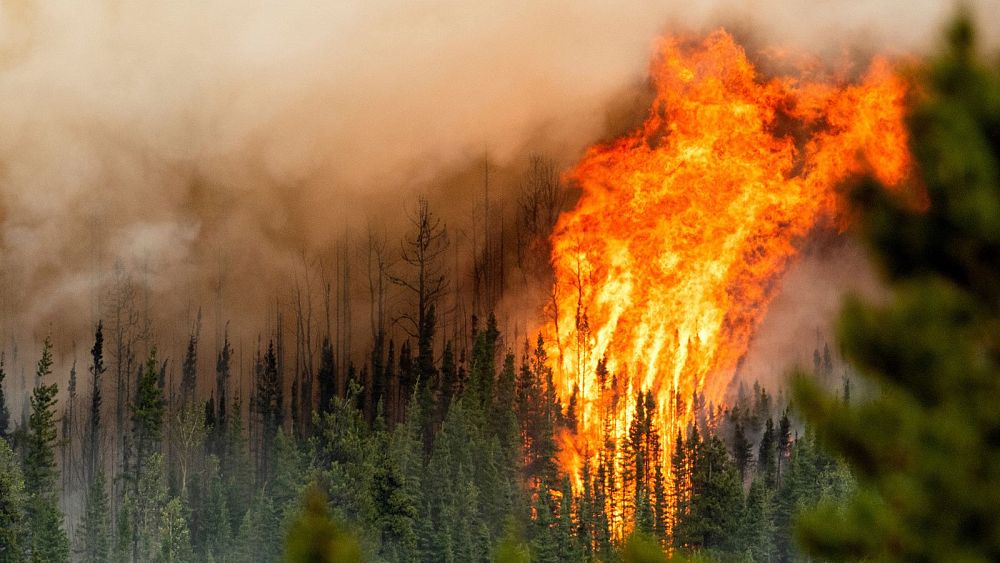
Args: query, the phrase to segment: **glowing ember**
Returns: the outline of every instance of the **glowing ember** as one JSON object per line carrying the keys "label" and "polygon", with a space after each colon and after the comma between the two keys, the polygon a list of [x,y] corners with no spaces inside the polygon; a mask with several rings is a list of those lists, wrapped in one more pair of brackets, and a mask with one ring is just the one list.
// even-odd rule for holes
{"label": "glowing ember", "polygon": [[[901,183],[909,165],[903,121],[905,86],[884,60],[875,60],[856,85],[830,78],[813,81],[789,77],[761,80],[744,52],[726,32],[719,31],[700,42],[665,39],[659,43],[651,71],[656,99],[642,128],[610,144],[593,147],[568,176],[584,190],[577,207],[560,218],[553,237],[553,260],[556,276],[548,341],[558,365],[556,378],[564,403],[577,392],[578,435],[567,436],[563,454],[565,469],[578,468],[584,455],[595,458],[606,438],[621,451],[639,390],[650,390],[656,399],[664,456],[669,456],[673,436],[691,420],[695,392],[720,405],[737,365],[776,288],[776,280],[796,251],[796,244],[819,223],[838,224],[838,183],[867,170],[888,184]],[[606,358],[608,371],[616,376],[617,393],[611,390],[611,377],[598,376],[599,359]]]}

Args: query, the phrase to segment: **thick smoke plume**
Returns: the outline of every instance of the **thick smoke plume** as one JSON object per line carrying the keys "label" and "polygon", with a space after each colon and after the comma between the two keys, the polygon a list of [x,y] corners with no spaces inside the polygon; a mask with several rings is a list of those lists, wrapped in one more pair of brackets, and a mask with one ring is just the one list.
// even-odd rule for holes
{"label": "thick smoke plume", "polygon": [[[10,0],[0,2],[0,268],[4,341],[33,345],[50,331],[65,355],[74,341],[85,342],[93,321],[106,311],[118,263],[141,285],[142,303],[185,333],[196,309],[222,294],[226,317],[246,326],[263,321],[276,293],[286,291],[308,260],[335,256],[337,242],[376,223],[394,246],[418,193],[459,233],[467,222],[482,186],[453,180],[480,168],[485,152],[498,170],[518,170],[530,152],[543,151],[560,163],[571,163],[582,149],[620,126],[612,110],[643,84],[651,41],[665,29],[705,29],[729,24],[761,41],[828,53],[856,45],[899,53],[927,50],[953,6],[939,0],[899,3],[852,0],[798,2],[770,0],[606,3],[602,1],[285,1],[281,2],[104,0],[99,2]],[[496,198],[513,200],[514,181],[494,183]],[[979,18],[992,38],[996,19]]]}

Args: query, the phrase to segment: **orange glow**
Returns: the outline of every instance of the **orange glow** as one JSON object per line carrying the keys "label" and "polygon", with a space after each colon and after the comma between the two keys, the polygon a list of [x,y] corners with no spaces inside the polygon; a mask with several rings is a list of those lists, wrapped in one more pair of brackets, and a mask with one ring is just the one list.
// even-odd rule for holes
{"label": "orange glow", "polygon": [[[578,389],[578,434],[564,436],[561,459],[564,469],[578,469],[585,457],[594,463],[606,437],[621,451],[639,390],[651,390],[656,398],[664,467],[668,467],[672,438],[691,421],[695,392],[718,405],[724,402],[725,392],[775,291],[778,279],[796,253],[796,245],[818,225],[838,226],[844,222],[837,186],[867,171],[888,184],[899,185],[910,172],[904,116],[905,85],[885,60],[875,59],[861,79],[781,77],[763,80],[743,50],[725,31],[717,31],[701,41],[666,38],[658,43],[650,71],[656,97],[642,128],[608,144],[592,147],[566,178],[583,189],[576,208],[562,215],[552,237],[556,282],[549,311],[555,321],[546,329],[550,355],[557,364],[555,376],[564,405]],[[602,357],[616,380],[620,400],[613,404],[610,375],[602,385],[596,367]]]}

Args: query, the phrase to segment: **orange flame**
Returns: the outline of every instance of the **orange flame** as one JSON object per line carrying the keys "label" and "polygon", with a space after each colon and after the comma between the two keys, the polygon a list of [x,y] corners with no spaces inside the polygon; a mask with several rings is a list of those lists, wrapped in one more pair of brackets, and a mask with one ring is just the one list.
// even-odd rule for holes
{"label": "orange flame", "polygon": [[[556,281],[550,308],[555,322],[547,329],[550,355],[557,362],[556,379],[564,403],[577,392],[577,435],[566,440],[562,455],[564,468],[580,467],[580,456],[594,458],[606,438],[622,446],[639,390],[653,392],[666,457],[673,437],[691,421],[695,392],[719,404],[776,289],[777,280],[796,253],[796,246],[817,224],[842,224],[837,186],[848,178],[868,171],[887,184],[899,185],[910,172],[904,114],[905,84],[884,59],[873,60],[865,76],[854,84],[830,78],[812,81],[786,76],[762,81],[742,48],[721,29],[699,42],[665,38],[658,43],[651,70],[656,96],[643,127],[622,138],[590,149],[567,178],[578,183],[583,193],[575,209],[562,215],[552,236]],[[597,373],[601,358],[616,377],[617,393]],[[614,406],[611,394],[622,398]]]}

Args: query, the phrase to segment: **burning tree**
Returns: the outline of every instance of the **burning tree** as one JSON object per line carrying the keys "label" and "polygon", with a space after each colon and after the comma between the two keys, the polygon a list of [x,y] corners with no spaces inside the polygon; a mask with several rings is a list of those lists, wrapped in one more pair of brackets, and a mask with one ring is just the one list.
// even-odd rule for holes
{"label": "burning tree", "polygon": [[[721,405],[735,369],[777,288],[776,280],[796,254],[797,244],[819,224],[843,224],[837,184],[866,171],[890,185],[899,185],[907,177],[909,161],[903,120],[905,85],[885,60],[876,59],[858,83],[851,83],[838,73],[762,79],[744,50],[722,30],[702,41],[668,38],[661,41],[650,70],[656,98],[642,127],[619,140],[591,148],[569,176],[584,192],[574,210],[563,215],[554,229],[552,254],[556,283],[549,354],[556,360],[556,381],[564,404],[573,401],[579,435],[564,439],[565,459],[586,455],[617,477],[606,497],[627,499],[612,517],[619,538],[641,506],[638,491],[651,491],[645,469],[641,481],[630,478],[636,465],[667,467],[676,436],[695,420],[696,398],[702,397],[707,405]],[[630,430],[648,412],[660,440],[655,459],[645,459],[628,446]],[[580,461],[569,459],[568,467],[580,467]]]}

